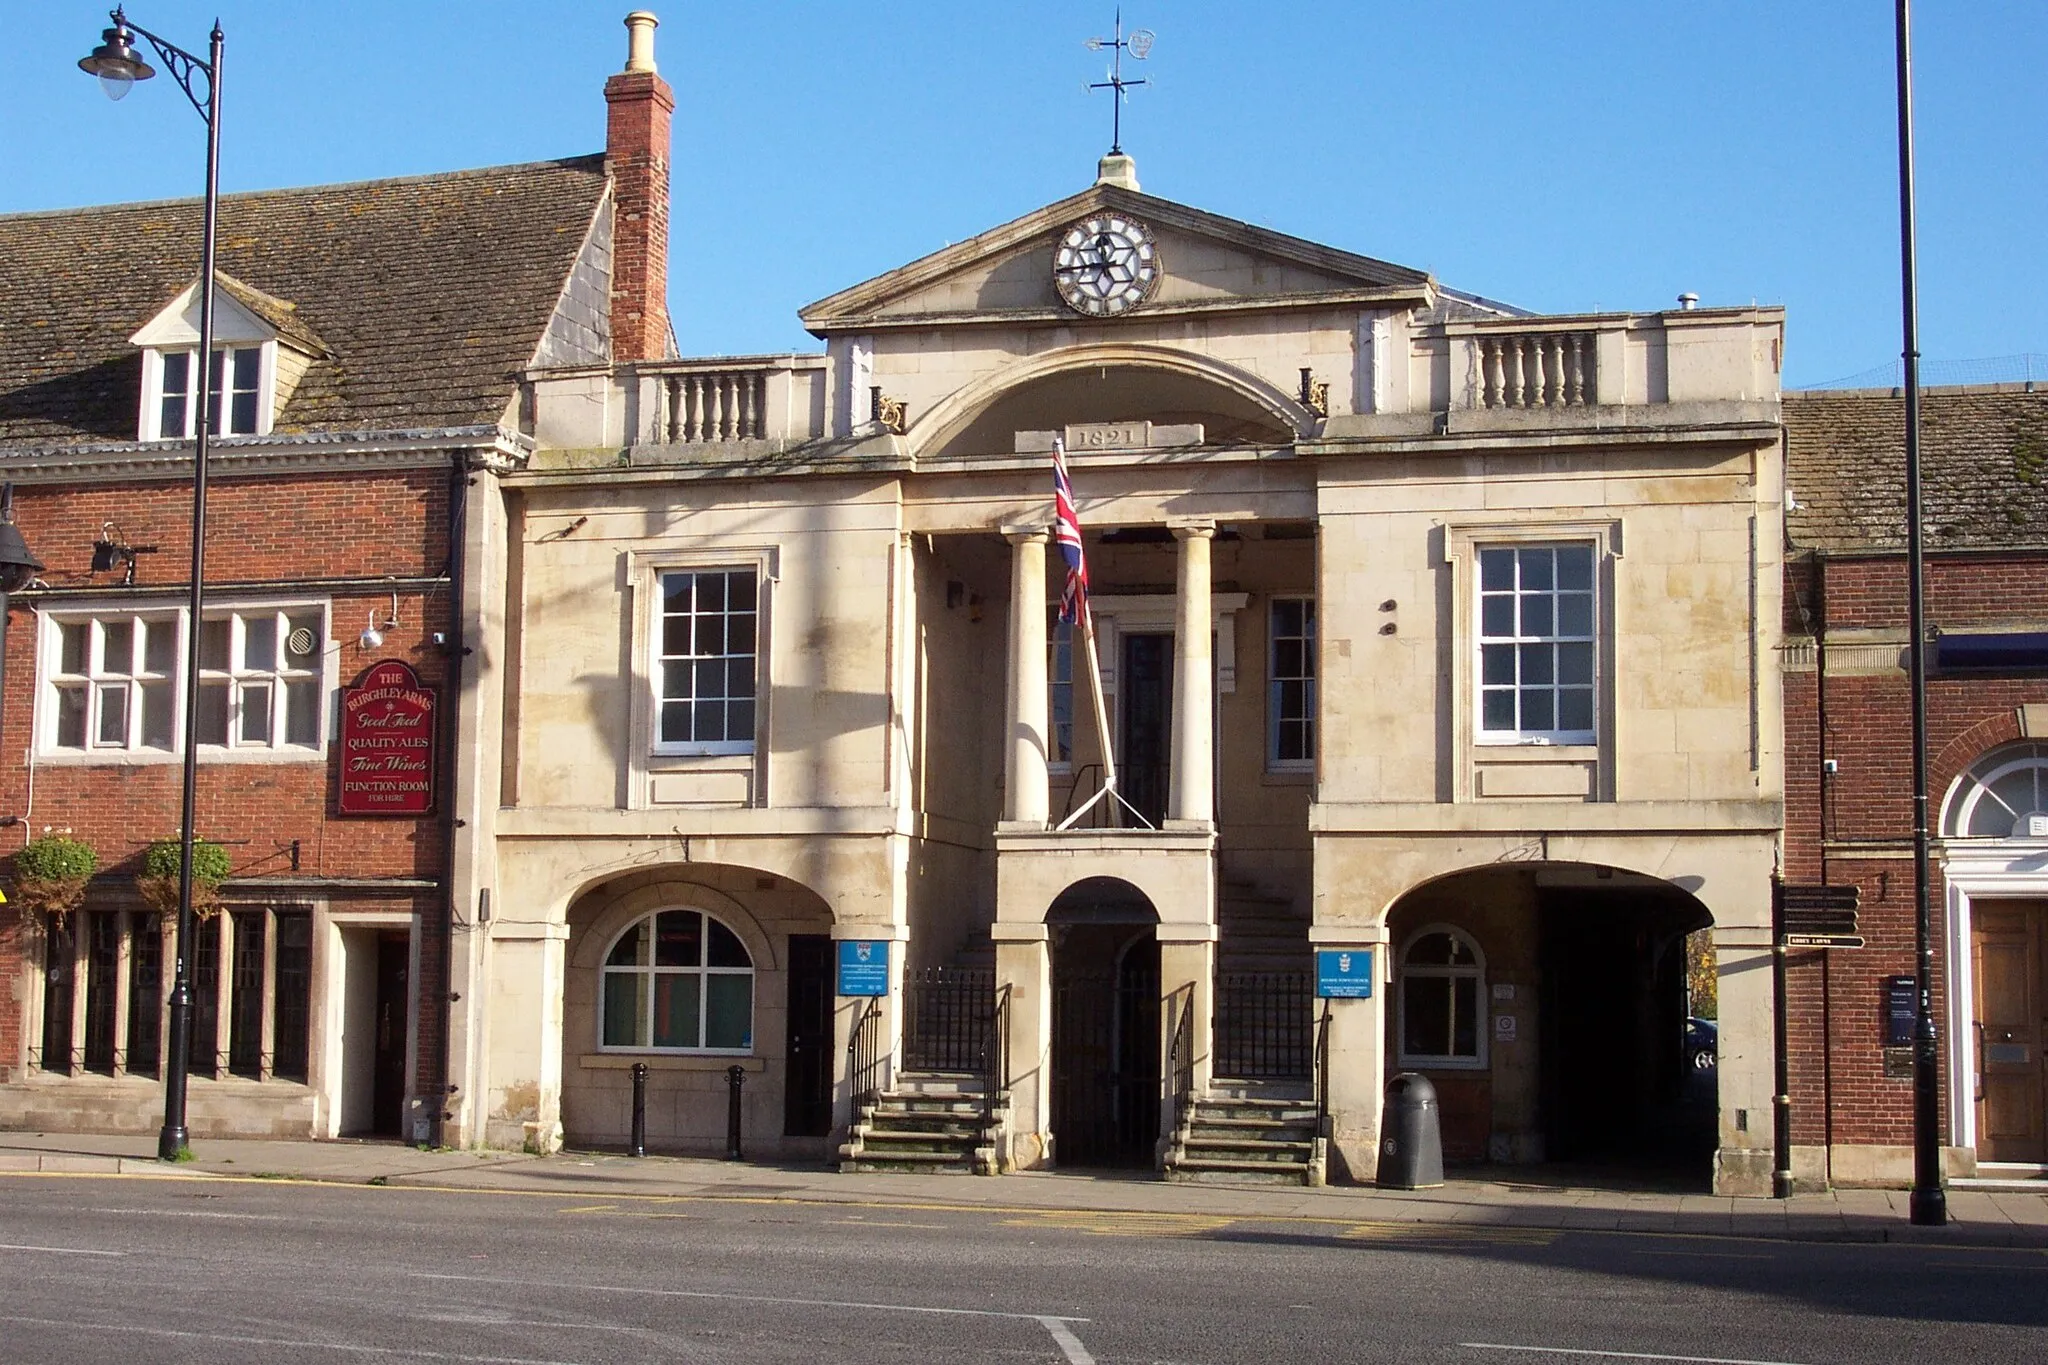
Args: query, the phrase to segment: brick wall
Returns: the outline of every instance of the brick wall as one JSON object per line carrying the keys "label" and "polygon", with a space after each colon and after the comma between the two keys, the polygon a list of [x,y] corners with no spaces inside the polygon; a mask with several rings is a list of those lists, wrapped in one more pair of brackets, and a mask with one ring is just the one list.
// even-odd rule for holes
{"label": "brick wall", "polygon": [[[1907,1144],[1912,1138],[1912,1081],[1884,1076],[1882,978],[1914,972],[1915,925],[1909,687],[1903,667],[1874,675],[1827,677],[1824,698],[1817,672],[1794,673],[1786,678],[1786,878],[1793,881],[1858,885],[1862,890],[1861,926],[1866,949],[1793,952],[1789,974],[1789,1037],[1797,1143]],[[2048,702],[2048,677],[1929,678],[1927,693],[1929,822],[1937,831],[1942,801],[1953,780],[1986,751],[2019,736],[2014,712],[2020,704]],[[1903,556],[1794,561],[1787,570],[1787,630],[1801,635],[1820,629],[1904,628],[1906,613]],[[2048,588],[2048,553],[1946,556],[1927,563],[1927,620],[1949,629],[1994,627],[2028,618]],[[1934,922],[1936,1020],[1948,1020],[1942,935],[1946,895],[1936,863],[1929,895]],[[1833,777],[1820,772],[1826,757],[1838,763]]]}
{"label": "brick wall", "polygon": [[[448,587],[400,589],[397,598],[398,627],[385,629],[382,646],[364,650],[358,637],[374,612],[381,624],[392,613],[392,591],[375,585],[324,587],[318,579],[435,578],[448,564],[448,472],[432,468],[213,479],[209,491],[206,569],[210,602],[256,602],[286,598],[329,602],[328,680],[346,686],[373,660],[402,659],[435,687],[447,677],[446,658],[430,637],[451,627]],[[235,878],[442,878],[445,828],[440,818],[339,818],[334,813],[338,771],[331,705],[322,721],[328,752],[314,761],[206,761],[198,768],[196,830],[227,848]],[[17,818],[0,832],[0,854],[49,827],[66,828],[96,846],[103,874],[131,874],[148,842],[178,833],[181,763],[29,765],[37,678],[37,616],[26,599],[15,598],[0,689],[0,815]],[[45,562],[50,601],[112,610],[128,604],[183,605],[190,551],[190,485],[179,481],[69,487],[27,485],[16,488],[15,517],[31,549]],[[21,960],[19,921],[12,907],[0,907],[0,1080],[22,1055],[23,1003],[36,974]],[[157,553],[139,555],[133,592],[118,591],[121,570],[90,574],[91,545],[107,521],[130,546],[157,545]],[[437,980],[439,896],[427,892],[415,903],[425,922],[421,981]],[[443,1025],[438,1009],[424,1009],[420,1054],[425,1073]],[[435,776],[444,802],[451,782],[437,747]],[[412,903],[386,897],[383,909]]]}

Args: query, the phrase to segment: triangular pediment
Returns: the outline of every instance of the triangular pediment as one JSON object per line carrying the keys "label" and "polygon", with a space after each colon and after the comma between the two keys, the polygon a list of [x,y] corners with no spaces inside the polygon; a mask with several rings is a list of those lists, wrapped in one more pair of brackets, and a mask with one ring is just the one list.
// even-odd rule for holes
{"label": "triangular pediment", "polygon": [[1074,321],[1053,283],[1054,252],[1061,236],[1073,223],[1099,212],[1122,213],[1144,224],[1157,244],[1162,277],[1153,296],[1126,316],[1139,317],[1351,303],[1419,306],[1431,302],[1437,286],[1427,273],[1303,240],[1110,184],[1098,185],[812,304],[799,312],[805,327],[820,336],[879,328],[973,322]]}
{"label": "triangular pediment", "polygon": [[[295,305],[262,292],[223,272],[216,272],[213,327],[215,345],[250,345],[281,339],[311,357],[331,354],[319,337],[298,317]],[[200,286],[195,280],[155,314],[129,339],[132,346],[160,349],[190,349],[198,344],[200,325]]]}

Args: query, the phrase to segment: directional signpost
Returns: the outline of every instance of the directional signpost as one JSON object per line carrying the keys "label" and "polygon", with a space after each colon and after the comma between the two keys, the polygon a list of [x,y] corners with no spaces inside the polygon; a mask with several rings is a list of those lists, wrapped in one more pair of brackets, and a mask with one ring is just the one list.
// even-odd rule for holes
{"label": "directional signpost", "polygon": [[1863,948],[1866,944],[1858,929],[1859,886],[1811,885],[1791,885],[1780,883],[1773,889],[1779,937],[1785,947]]}

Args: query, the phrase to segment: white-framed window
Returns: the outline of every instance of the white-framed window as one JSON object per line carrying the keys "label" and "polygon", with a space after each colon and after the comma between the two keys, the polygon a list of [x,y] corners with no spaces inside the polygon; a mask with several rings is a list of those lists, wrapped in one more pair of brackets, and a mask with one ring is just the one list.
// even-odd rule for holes
{"label": "white-framed window", "polygon": [[1304,768],[1312,766],[1315,757],[1316,681],[1316,604],[1312,597],[1277,597],[1270,603],[1268,663],[1268,764],[1275,768]]}
{"label": "white-framed window", "polygon": [[754,965],[742,941],[717,918],[694,909],[656,911],[633,922],[613,941],[603,968],[599,1047],[603,1050],[735,1054],[752,1052]]}
{"label": "white-framed window", "polygon": [[1482,743],[1590,744],[1595,742],[1597,629],[1594,546],[1588,543],[1479,545],[1478,559],[1478,736]]}
{"label": "white-framed window", "polygon": [[[209,374],[212,435],[255,435],[269,432],[271,417],[269,396],[274,366],[274,343],[215,347]],[[153,349],[146,351],[142,439],[190,439],[196,434],[198,350],[194,349]]]}
{"label": "white-framed window", "polygon": [[198,729],[200,744],[231,748],[316,749],[320,746],[323,712],[321,671],[326,637],[323,612],[318,608],[240,610],[204,620],[200,637],[200,687]]}
{"label": "white-framed window", "polygon": [[89,752],[173,751],[177,744],[177,676],[181,653],[181,617],[175,612],[120,611],[52,621],[46,652],[46,697],[50,704],[49,747],[60,751]]}
{"label": "white-framed window", "polygon": [[[48,756],[169,756],[179,751],[183,736],[185,611],[165,606],[116,610],[52,610],[44,613],[39,751]],[[201,748],[311,758],[325,749],[327,610],[322,604],[210,609],[199,637],[201,674],[197,721]]]}
{"label": "white-framed window", "polygon": [[1050,607],[1047,636],[1048,662],[1048,712],[1050,747],[1048,766],[1058,770],[1070,769],[1073,761],[1074,667],[1074,623],[1059,620],[1059,608]]}
{"label": "white-framed window", "polygon": [[1941,832],[1946,838],[2048,839],[2048,742],[2025,741],[2000,748],[1979,759],[1955,784],[1945,804]]}
{"label": "white-framed window", "polygon": [[1486,1065],[1484,961],[1476,943],[1462,931],[1446,925],[1429,925],[1412,937],[1403,950],[1399,970],[1399,1058],[1401,1065],[1438,1069],[1478,1069]]}
{"label": "white-framed window", "polygon": [[759,571],[751,566],[661,570],[657,575],[657,618],[653,633],[654,751],[669,754],[745,754],[754,752],[758,705]]}

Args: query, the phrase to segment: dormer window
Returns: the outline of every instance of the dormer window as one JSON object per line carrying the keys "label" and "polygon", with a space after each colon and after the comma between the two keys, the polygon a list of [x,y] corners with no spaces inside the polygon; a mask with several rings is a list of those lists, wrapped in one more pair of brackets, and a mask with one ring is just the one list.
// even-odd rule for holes
{"label": "dormer window", "polygon": [[[267,430],[263,380],[265,345],[215,348],[209,379],[212,435],[256,435]],[[195,434],[198,404],[194,386],[197,351],[154,351],[145,363],[154,362],[157,372],[157,424],[154,433],[146,433],[144,439],[191,439]]]}
{"label": "dormer window", "polygon": [[[207,377],[211,407],[210,432],[216,436],[259,436],[271,433],[276,413],[284,407],[308,365],[331,354],[291,305],[222,273],[214,298],[213,349]],[[199,406],[199,291],[196,285],[184,289],[129,339],[141,352],[142,366],[138,440],[192,440]]]}

